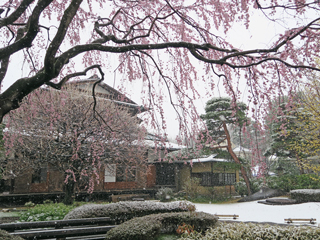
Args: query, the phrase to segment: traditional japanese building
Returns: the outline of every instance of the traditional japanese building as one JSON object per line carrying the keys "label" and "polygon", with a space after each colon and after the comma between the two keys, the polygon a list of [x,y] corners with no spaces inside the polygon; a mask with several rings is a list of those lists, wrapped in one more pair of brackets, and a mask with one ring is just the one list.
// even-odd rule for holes
{"label": "traditional japanese building", "polygon": [[[128,191],[135,192],[133,191],[156,190],[156,168],[153,161],[164,155],[161,151],[169,152],[182,148],[175,144],[170,144],[166,141],[161,141],[156,135],[148,134],[145,139],[145,143],[148,147],[145,155],[147,166],[142,167],[138,166],[126,166],[119,164],[105,164],[102,169],[99,175],[99,183],[95,184],[94,193],[111,192],[115,194]],[[60,171],[52,165],[47,163],[42,165],[40,169],[31,169],[23,174],[18,176],[12,176],[2,180],[2,191],[12,194],[47,193],[62,193],[64,184],[65,177],[64,172]],[[95,96],[103,99],[107,101],[111,101],[122,108],[127,110],[133,117],[138,118],[138,114],[147,110],[107,84],[100,82],[96,84],[97,80],[99,80],[97,76],[93,76],[88,79],[77,81],[73,81],[65,85],[66,88],[71,88],[76,89],[85,94],[92,90],[95,83]],[[79,181],[76,187],[77,193],[86,192]],[[157,154],[154,152],[157,147]]]}

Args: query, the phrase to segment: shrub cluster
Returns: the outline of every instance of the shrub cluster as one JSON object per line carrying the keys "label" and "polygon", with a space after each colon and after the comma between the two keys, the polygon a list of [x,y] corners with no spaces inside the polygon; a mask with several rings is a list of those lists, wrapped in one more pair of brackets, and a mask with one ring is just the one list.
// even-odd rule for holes
{"label": "shrub cluster", "polygon": [[[280,176],[270,176],[265,179],[261,178],[254,178],[250,179],[251,189],[253,193],[257,192],[264,186],[273,189],[277,189],[285,192],[289,192],[295,189],[320,189],[320,185],[319,176],[312,174],[305,174],[299,175],[287,174]],[[235,189],[238,194],[242,196],[244,195],[248,195],[246,185],[243,179],[235,184]]]}
{"label": "shrub cluster", "polygon": [[199,194],[201,190],[201,184],[200,186],[201,179],[199,178],[192,178],[188,177],[184,182],[183,189],[186,194],[186,197],[189,199],[193,199],[200,195]]}
{"label": "shrub cluster", "polygon": [[13,236],[8,233],[8,232],[1,230],[0,231],[0,239],[3,240],[22,240],[24,239],[18,236]]}
{"label": "shrub cluster", "polygon": [[318,189],[297,189],[299,190],[294,190],[290,191],[290,195],[292,199],[295,199],[298,203],[309,202],[320,202],[320,190]]}
{"label": "shrub cluster", "polygon": [[109,217],[116,220],[121,221],[120,222],[128,220],[134,217],[139,217],[151,214],[170,212],[180,212],[192,210],[195,210],[195,206],[191,202],[183,201],[178,201],[166,203],[159,202],[143,201],[125,201],[123,202],[114,203],[108,204],[90,204],[84,205],[74,209],[66,215],[64,219],[94,218],[99,217]]}
{"label": "shrub cluster", "polygon": [[52,203],[48,204],[40,204],[36,205],[32,208],[30,208],[26,211],[24,211],[19,213],[20,219],[20,221],[24,222],[39,221],[43,221],[60,220],[64,218],[66,214],[76,207],[80,205],[76,204],[72,205],[65,205],[62,203]]}
{"label": "shrub cluster", "polygon": [[290,192],[291,190],[298,189],[318,189],[320,188],[320,184],[319,177],[313,174],[303,174],[301,175],[285,175],[274,177],[269,177],[267,180],[267,184],[269,188],[282,190],[286,192]]}
{"label": "shrub cluster", "polygon": [[297,226],[274,226],[258,224],[248,223],[220,223],[217,227],[208,229],[204,235],[196,232],[192,233],[188,236],[180,238],[179,240],[213,240],[217,239],[240,240],[238,239],[254,240],[258,239],[265,240],[293,239],[314,240],[320,239],[320,229],[318,228],[303,226],[295,227]]}
{"label": "shrub cluster", "polygon": [[[238,194],[242,196],[247,195],[248,195],[247,187],[245,182],[244,179],[240,179],[240,181],[234,184],[235,190]],[[250,185],[252,193],[258,192],[262,187],[264,183],[263,182],[264,179],[260,178],[254,178],[250,179]]]}
{"label": "shrub cluster", "polygon": [[121,240],[125,239],[136,240],[151,240],[156,238],[159,233],[175,233],[179,225],[186,224],[193,226],[193,229],[197,231],[204,231],[209,228],[214,226],[217,222],[217,218],[213,215],[207,213],[199,212],[182,212],[178,213],[167,213],[147,215],[147,216],[135,218],[125,222],[110,230],[107,234],[105,240]]}

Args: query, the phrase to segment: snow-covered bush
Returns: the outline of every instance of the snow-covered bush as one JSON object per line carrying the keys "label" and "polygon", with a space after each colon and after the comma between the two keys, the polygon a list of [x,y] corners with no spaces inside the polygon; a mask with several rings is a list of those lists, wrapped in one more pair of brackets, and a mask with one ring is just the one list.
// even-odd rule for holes
{"label": "snow-covered bush", "polygon": [[210,228],[204,235],[200,233],[195,232],[190,234],[189,236],[180,238],[179,240],[213,240],[217,239],[240,240],[238,239],[254,240],[258,239],[265,240],[292,239],[314,240],[320,239],[320,229],[311,227],[303,226],[274,226],[258,224],[248,223],[224,223],[220,222],[216,228]]}
{"label": "snow-covered bush", "polygon": [[170,212],[179,212],[188,211],[191,209],[195,210],[195,206],[191,202],[183,201],[178,201],[166,203],[159,202],[143,201],[126,201],[122,202],[107,204],[87,204],[76,208],[67,214],[64,219],[94,218],[97,217],[109,217],[116,220],[123,221],[128,220],[134,217],[139,217],[151,214]]}
{"label": "snow-covered bush", "polygon": [[241,181],[237,182],[234,184],[235,190],[239,195],[243,196],[248,195],[248,193],[246,185],[244,181],[242,180],[243,181],[239,180]]}
{"label": "snow-covered bush", "polygon": [[161,202],[165,202],[170,201],[173,199],[173,194],[174,194],[172,189],[170,188],[160,188],[156,194],[156,198],[160,200]]}
{"label": "snow-covered bush", "polygon": [[[245,181],[243,180],[245,179],[240,179],[240,181],[234,184],[235,190],[238,194],[242,196],[247,195],[248,195],[248,193]],[[263,186],[263,179],[261,178],[254,178],[250,179],[250,184],[252,193],[258,192]]]}
{"label": "snow-covered bush", "polygon": [[13,236],[8,233],[8,232],[1,230],[0,231],[0,239],[3,240],[22,240],[24,239],[18,236]]}
{"label": "snow-covered bush", "polygon": [[203,231],[209,228],[214,226],[217,222],[217,217],[208,213],[198,212],[191,213],[185,212],[179,213],[170,213],[154,214],[142,217],[132,219],[121,224],[107,232],[105,240],[121,240],[125,239],[136,240],[150,240],[154,239],[160,233],[173,233],[177,230],[178,226],[184,223],[189,225],[194,226],[194,230],[199,231]]}
{"label": "snow-covered bush", "polygon": [[295,190],[291,190],[290,193],[291,198],[296,200],[296,201],[300,203],[307,202],[320,202],[320,189],[299,189]]}

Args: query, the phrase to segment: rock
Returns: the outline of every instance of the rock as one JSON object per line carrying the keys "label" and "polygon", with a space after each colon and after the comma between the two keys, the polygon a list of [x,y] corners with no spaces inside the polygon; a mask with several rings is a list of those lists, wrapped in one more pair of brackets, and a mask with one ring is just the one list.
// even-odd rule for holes
{"label": "rock", "polygon": [[260,191],[253,194],[249,196],[243,198],[237,201],[239,202],[243,202],[254,201],[262,199],[270,198],[284,195],[285,193],[283,191],[275,189],[266,188],[262,188]]}
{"label": "rock", "polygon": [[272,199],[267,199],[263,201],[258,201],[258,203],[261,203],[269,205],[286,205],[297,204],[297,201],[293,199],[285,198],[270,198]]}

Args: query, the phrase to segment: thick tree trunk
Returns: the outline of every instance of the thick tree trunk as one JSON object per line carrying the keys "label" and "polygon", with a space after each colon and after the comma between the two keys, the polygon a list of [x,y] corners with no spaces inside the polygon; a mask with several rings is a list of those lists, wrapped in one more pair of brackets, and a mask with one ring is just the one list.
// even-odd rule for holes
{"label": "thick tree trunk", "polygon": [[252,193],[249,179],[247,175],[247,173],[245,169],[242,165],[240,161],[234,152],[233,152],[231,144],[231,140],[229,132],[227,128],[227,126],[225,122],[223,122],[223,127],[226,135],[227,143],[227,147],[228,151],[232,157],[235,162],[240,165],[240,170],[243,177],[245,181],[248,193],[248,195],[251,195]]}
{"label": "thick tree trunk", "polygon": [[74,200],[74,191],[75,183],[73,179],[68,179],[68,180],[67,184],[66,182],[64,188],[65,194],[65,198],[64,196],[63,202],[65,205],[69,205],[73,204]]}

